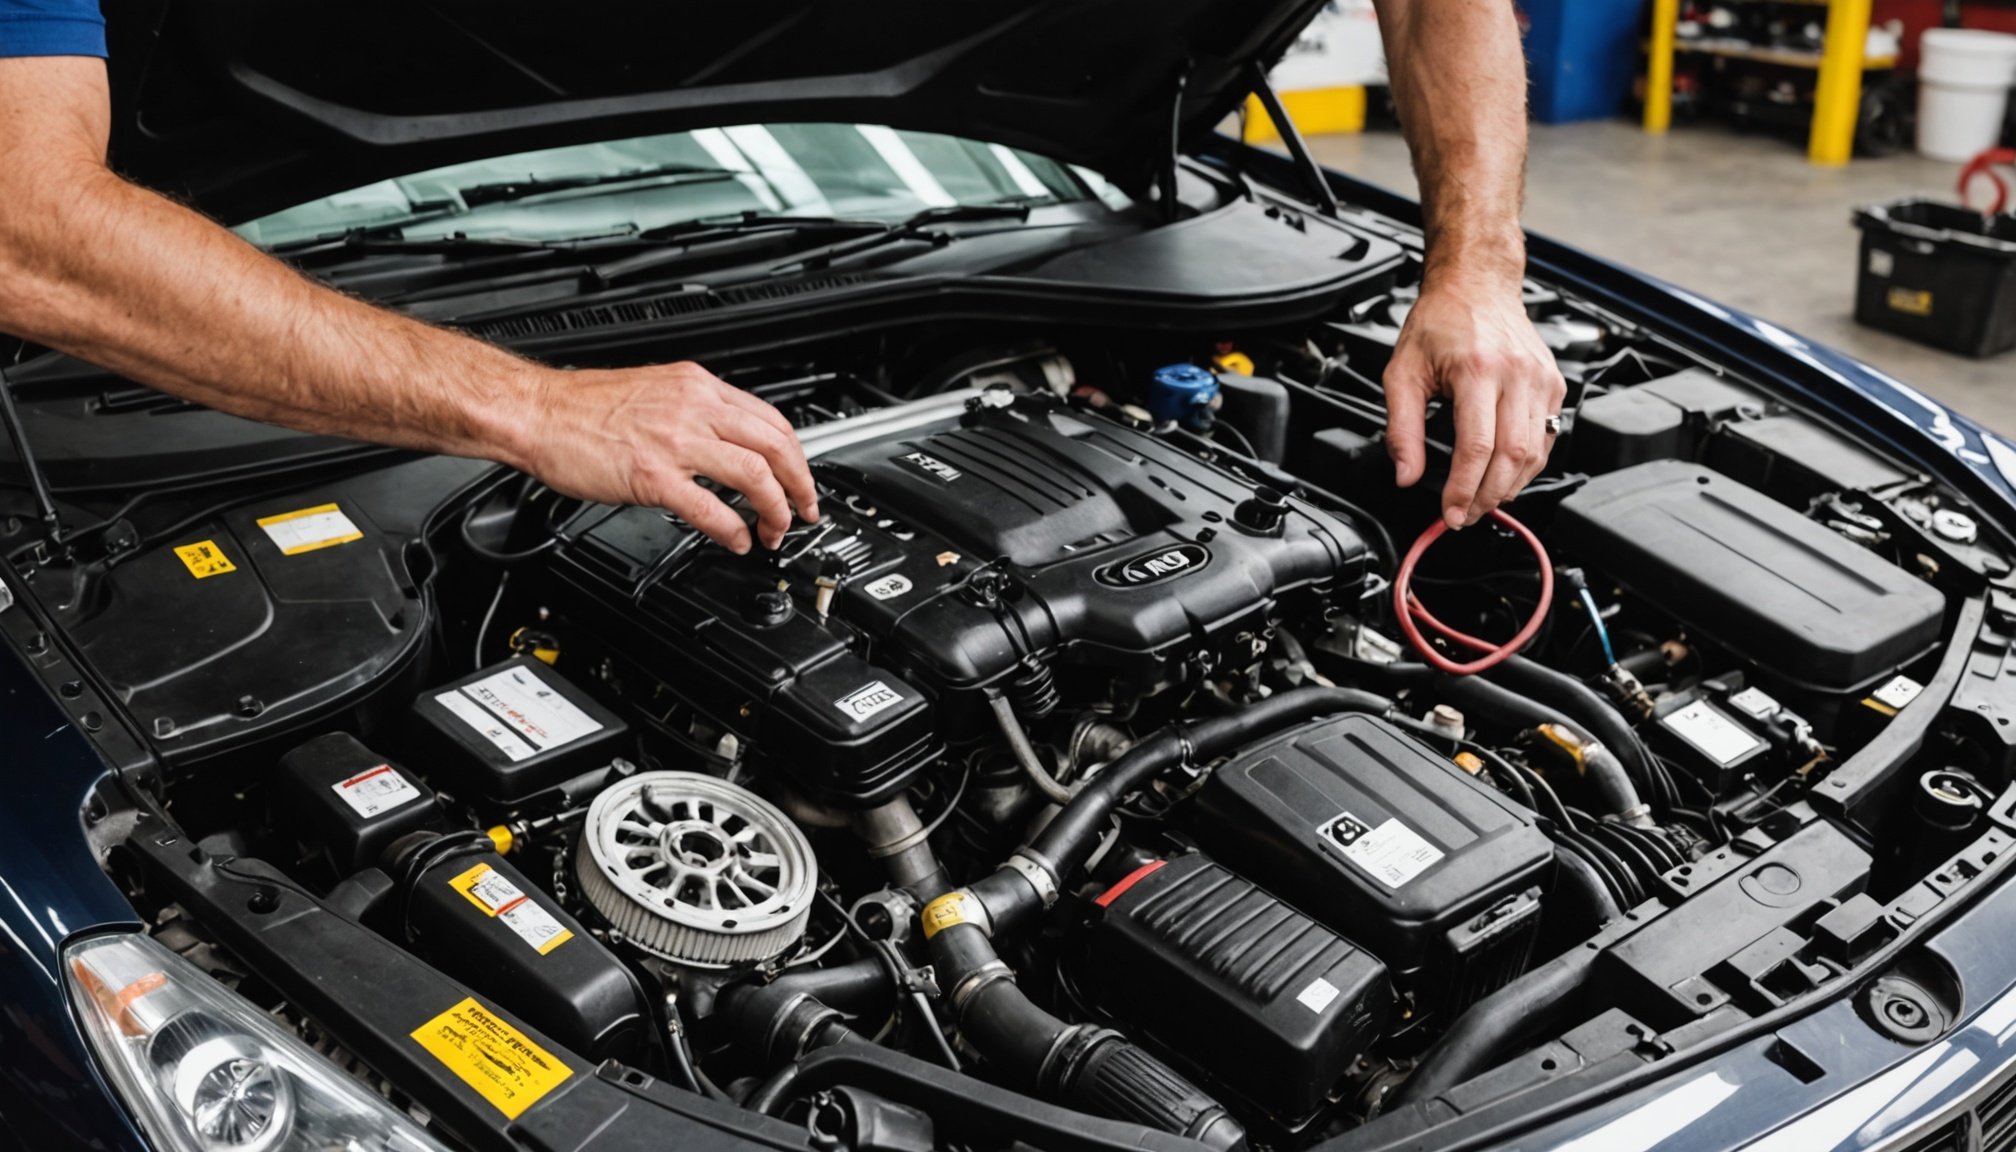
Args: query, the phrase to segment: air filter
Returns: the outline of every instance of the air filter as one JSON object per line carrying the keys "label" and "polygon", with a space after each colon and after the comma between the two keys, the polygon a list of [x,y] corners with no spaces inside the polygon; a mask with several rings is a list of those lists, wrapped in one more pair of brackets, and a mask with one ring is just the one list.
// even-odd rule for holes
{"label": "air filter", "polygon": [[801,940],[814,898],[817,870],[811,847],[797,827],[777,808],[741,787],[701,774],[663,771],[635,775],[601,792],[589,808],[575,865],[583,897],[630,943],[660,958],[682,963],[721,967],[766,962],[788,951]]}

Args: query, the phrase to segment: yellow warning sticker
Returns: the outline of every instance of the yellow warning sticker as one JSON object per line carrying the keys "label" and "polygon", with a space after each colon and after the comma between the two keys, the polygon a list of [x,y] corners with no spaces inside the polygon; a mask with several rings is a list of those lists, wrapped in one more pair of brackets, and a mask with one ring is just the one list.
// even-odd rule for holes
{"label": "yellow warning sticker", "polygon": [[195,578],[202,579],[235,571],[236,567],[212,539],[174,548],[174,552]]}
{"label": "yellow warning sticker", "polygon": [[514,1119],[573,1074],[573,1070],[504,1020],[469,997],[411,1033],[412,1038],[508,1118]]}
{"label": "yellow warning sticker", "polygon": [[285,556],[292,556],[361,539],[363,534],[337,504],[332,503],[262,518],[256,522]]}
{"label": "yellow warning sticker", "polygon": [[452,878],[448,884],[486,914],[497,919],[541,955],[546,955],[573,938],[572,932],[527,894],[510,878],[484,862]]}
{"label": "yellow warning sticker", "polygon": [[1928,291],[1892,287],[1887,293],[1887,305],[1893,310],[1917,316],[1930,316],[1933,310],[1933,294]]}
{"label": "yellow warning sticker", "polygon": [[938,932],[951,927],[968,922],[966,903],[969,897],[966,893],[956,891],[938,897],[926,905],[921,914],[921,919],[924,936],[928,940]]}

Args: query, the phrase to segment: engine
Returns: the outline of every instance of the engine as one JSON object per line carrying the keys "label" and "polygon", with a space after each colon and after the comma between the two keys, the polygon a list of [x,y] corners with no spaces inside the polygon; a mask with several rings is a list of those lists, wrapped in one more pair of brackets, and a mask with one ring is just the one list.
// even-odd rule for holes
{"label": "engine", "polygon": [[[307,552],[286,597],[208,607],[218,620],[270,620],[232,651],[331,629],[299,606],[360,589],[368,625],[261,663],[270,712],[204,699],[194,685],[125,652],[136,709],[165,690],[197,724],[153,724],[193,853],[136,835],[114,859],[164,938],[198,959],[265,948],[237,887],[255,859],[274,900],[310,900],[587,1063],[614,1061],[735,1109],[805,1122],[818,1147],[907,1152],[1054,1141],[1091,1115],[1113,1139],[1301,1149],[1363,1127],[1392,1143],[1444,1113],[1511,1099],[1583,1069],[1651,1061],[1855,976],[1906,924],[1995,862],[2016,742],[1995,723],[2004,676],[1988,589],[2010,566],[1958,496],[1855,445],[1815,418],[1536,288],[1528,300],[1573,383],[1575,419],[1550,471],[1512,507],[1523,528],[1471,528],[1409,558],[1405,547],[1437,514],[1432,490],[1395,490],[1380,442],[1375,367],[1407,305],[1405,287],[1305,329],[1185,351],[1175,337],[962,353],[901,389],[874,355],[821,350],[818,364],[751,362],[738,379],[791,415],[813,464],[823,517],[738,556],[660,510],[578,503],[474,464],[421,499],[404,463],[299,500],[341,507],[364,539]],[[307,987],[267,1005],[314,1038],[399,1004],[318,1002]],[[99,636],[146,595],[136,563],[108,578]],[[254,566],[290,562],[237,544],[228,523],[207,531]],[[263,586],[204,581],[200,595],[251,597]],[[255,526],[279,509],[251,503],[230,515]]]}
{"label": "engine", "polygon": [[1319,611],[1332,594],[1357,595],[1367,548],[1345,519],[1209,463],[1123,423],[1075,411],[1058,401],[996,389],[948,410],[927,406],[928,422],[870,415],[856,428],[829,428],[812,446],[826,517],[792,532],[774,557],[737,557],[651,510],[588,508],[554,563],[560,578],[582,592],[583,620],[683,697],[712,726],[760,738],[750,743],[817,802],[853,809],[876,806],[905,789],[949,745],[970,745],[1003,724],[1040,722],[1060,710],[1112,709],[1253,659],[1282,613]]}

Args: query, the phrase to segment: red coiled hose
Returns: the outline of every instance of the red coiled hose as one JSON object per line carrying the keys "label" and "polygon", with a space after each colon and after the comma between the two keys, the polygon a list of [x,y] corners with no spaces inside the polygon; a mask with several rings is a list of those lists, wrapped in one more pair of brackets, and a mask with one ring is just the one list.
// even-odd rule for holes
{"label": "red coiled hose", "polygon": [[[1553,590],[1553,572],[1550,558],[1534,532],[1502,510],[1492,510],[1490,517],[1512,531],[1528,545],[1538,562],[1541,584],[1537,603],[1529,619],[1513,638],[1501,645],[1480,639],[1446,626],[1424,607],[1410,588],[1417,563],[1426,550],[1449,529],[1445,521],[1437,519],[1414,541],[1402,560],[1393,584],[1395,618],[1408,641],[1429,665],[1451,675],[1467,675],[1485,671],[1519,651],[1537,632],[1550,609]],[[1417,621],[1451,642],[1483,654],[1473,661],[1459,663],[1440,654],[1422,633]]]}

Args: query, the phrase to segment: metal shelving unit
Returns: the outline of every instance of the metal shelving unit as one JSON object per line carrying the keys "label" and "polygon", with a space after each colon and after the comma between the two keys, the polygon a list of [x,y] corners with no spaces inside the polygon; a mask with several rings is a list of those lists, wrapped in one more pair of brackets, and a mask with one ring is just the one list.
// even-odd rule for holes
{"label": "metal shelving unit", "polygon": [[1826,8],[1826,28],[1822,50],[1814,52],[1726,44],[1682,42],[1677,35],[1681,0],[1654,0],[1643,122],[1645,132],[1663,135],[1671,125],[1674,60],[1681,53],[1707,54],[1779,66],[1813,69],[1818,72],[1808,150],[1812,164],[1842,166],[1852,157],[1865,71],[1895,67],[1893,58],[1864,59],[1872,0],[1773,0]]}

